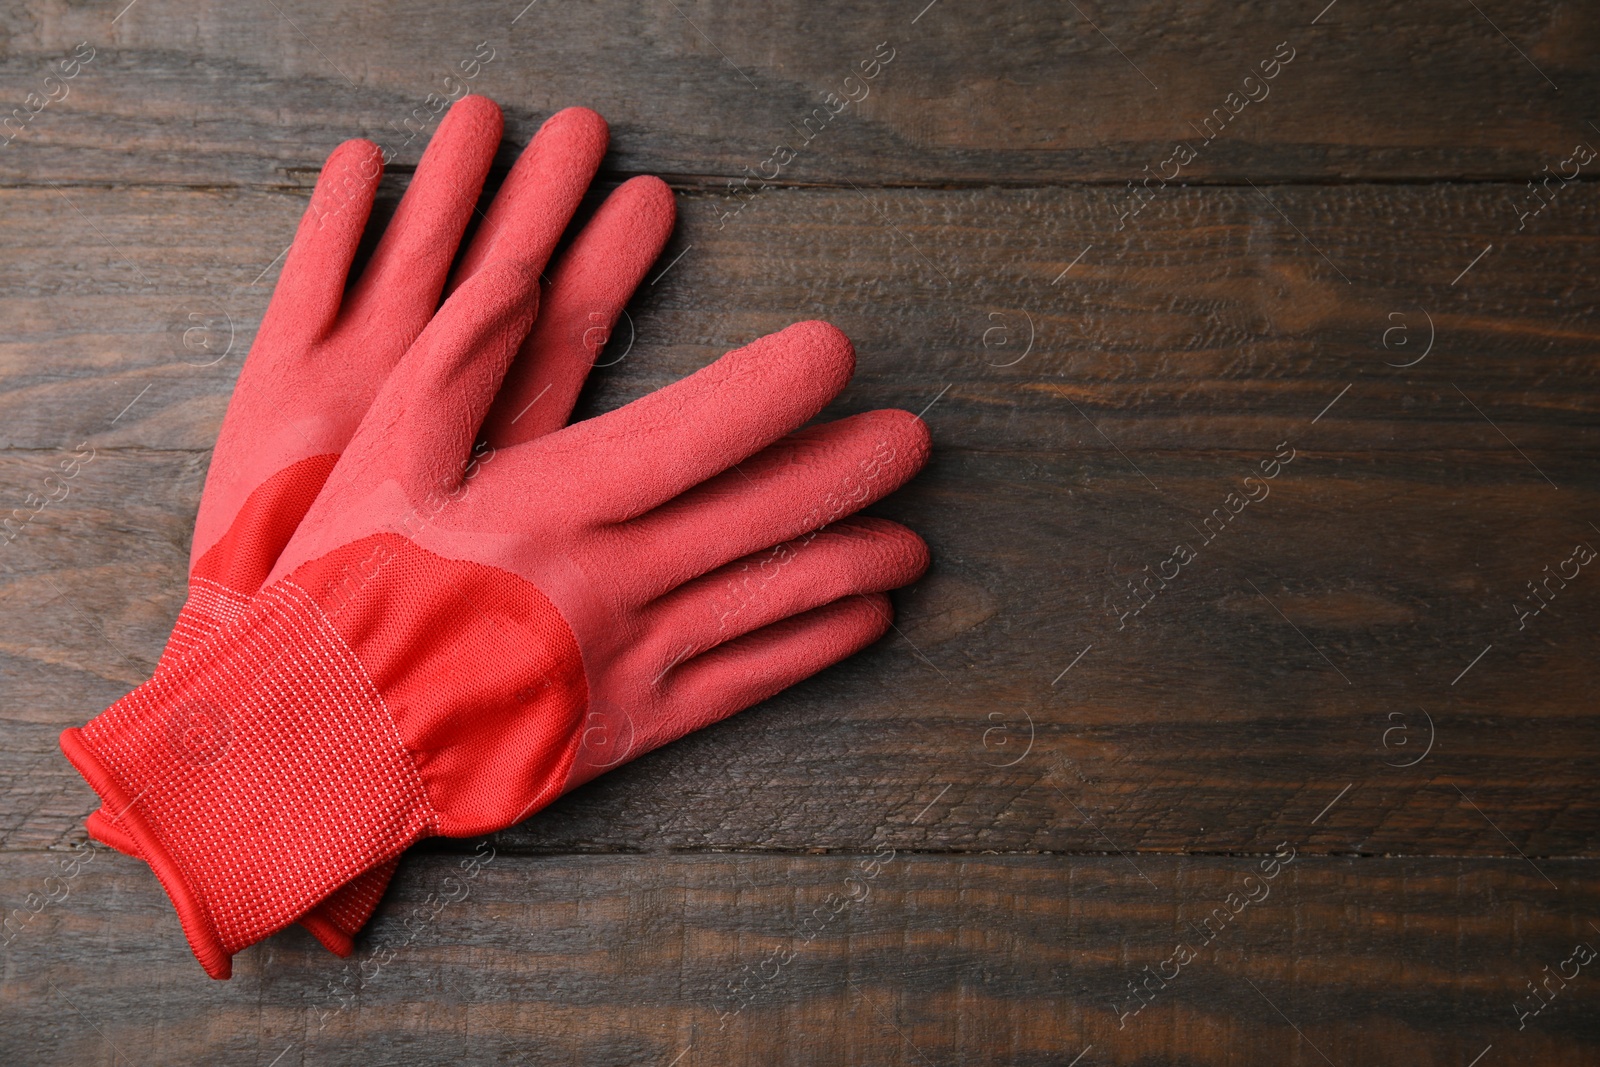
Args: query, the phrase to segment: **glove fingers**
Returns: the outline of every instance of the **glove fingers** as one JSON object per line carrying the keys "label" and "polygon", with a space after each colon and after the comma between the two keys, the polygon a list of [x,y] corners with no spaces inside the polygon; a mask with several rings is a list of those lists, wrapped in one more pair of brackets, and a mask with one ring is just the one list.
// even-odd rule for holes
{"label": "glove fingers", "polygon": [[921,469],[929,454],[929,436],[924,422],[907,412],[891,409],[865,413],[801,430],[626,526],[626,537],[641,546],[638,579],[652,598],[722,565],[829,525],[898,489]]}
{"label": "glove fingers", "polygon": [[485,97],[468,95],[456,102],[437,128],[394,215],[351,296],[350,308],[360,321],[402,331],[413,338],[437,309],[439,298],[464,230],[471,219],[498,146],[503,123],[499,107]]}
{"label": "glove fingers", "polygon": [[607,414],[572,425],[533,444],[517,464],[506,464],[503,473],[519,467],[530,476],[542,470],[546,479],[556,478],[576,511],[591,522],[619,522],[641,515],[739,462],[810,420],[843,389],[854,369],[854,352],[847,338],[832,325],[815,321],[798,323],[726,355],[692,375]]}
{"label": "glove fingers", "polygon": [[383,169],[381,150],[369,140],[357,139],[344,142],[332,151],[321,171],[310,202],[300,224],[274,292],[264,329],[289,330],[300,336],[300,343],[290,348],[301,349],[332,328],[343,300],[347,276],[369,217]]}
{"label": "glove fingers", "polygon": [[572,107],[555,114],[545,122],[513,166],[452,277],[451,292],[487,263],[504,259],[517,259],[542,272],[598,169],[608,145],[609,133],[606,121],[588,108]]}
{"label": "glove fingers", "polygon": [[495,448],[505,448],[556,431],[565,425],[583,385],[619,316],[670,236],[676,211],[670,189],[656,177],[642,176],[629,180],[611,194],[557,264],[532,331],[508,373],[486,423],[484,437]]}
{"label": "glove fingers", "polygon": [[642,727],[640,740],[630,755],[635,757],[722,720],[789,687],[872,644],[886,633],[892,623],[893,609],[887,594],[872,593],[840,600],[764,628],[720,646],[675,668],[666,678],[660,712]]}
{"label": "glove fingers", "polygon": [[754,631],[852,595],[885,592],[914,582],[926,571],[929,561],[928,549],[920,537],[902,525],[883,519],[857,517],[829,526],[811,536],[782,544],[726,566],[673,592],[650,607],[645,627],[656,672]]}
{"label": "glove fingers", "polygon": [[[509,363],[526,336],[538,306],[538,275],[520,262],[501,262],[484,267],[451,296],[391,373],[348,448],[335,474],[340,490],[358,492],[393,477],[416,495],[453,489],[462,481],[475,438]],[[325,493],[316,506],[335,513],[343,504]]]}

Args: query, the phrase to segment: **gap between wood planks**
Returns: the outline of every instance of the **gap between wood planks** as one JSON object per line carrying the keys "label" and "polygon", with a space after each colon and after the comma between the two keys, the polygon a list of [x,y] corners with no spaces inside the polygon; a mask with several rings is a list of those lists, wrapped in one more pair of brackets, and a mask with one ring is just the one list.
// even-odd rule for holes
{"label": "gap between wood planks", "polygon": [[[837,190],[860,189],[931,191],[1125,188],[1128,178],[1042,180],[994,178],[990,179],[904,180],[855,182],[849,179],[804,181],[784,180],[763,181],[762,190]],[[1178,188],[1245,189],[1254,183],[1257,187],[1346,188],[1365,186],[1415,188],[1496,185],[1524,186],[1527,179],[1524,174],[1476,175],[1445,178],[1411,177],[1377,177],[1345,178],[1330,176],[1253,179],[1243,175],[1200,176],[1171,184]],[[15,189],[177,190],[214,193],[239,191],[309,193],[322,168],[310,165],[282,168],[288,182],[184,182],[119,180],[33,181],[0,181],[0,191]],[[741,175],[698,174],[601,169],[591,186],[590,193],[609,191],[632,178],[647,174],[658,178],[680,193],[723,192],[727,183],[739,180]],[[412,178],[416,165],[385,166],[384,179]],[[497,188],[509,172],[509,167],[496,165],[489,173],[485,188]],[[1568,185],[1600,182],[1599,173],[1566,180]]]}
{"label": "gap between wood planks", "polygon": [[[856,848],[740,847],[687,847],[650,850],[624,847],[552,848],[529,847],[496,842],[496,855],[515,858],[542,859],[599,857],[658,857],[733,856],[815,859],[839,859],[875,855],[872,850]],[[895,847],[896,855],[944,858],[1011,858],[1114,859],[1130,856],[1179,859],[1250,860],[1275,855],[1271,849],[1168,850],[1124,849],[1015,850]],[[1454,860],[1466,862],[1506,862],[1520,864],[1528,861],[1590,863],[1600,862],[1600,856],[1572,854],[1532,854],[1340,850],[1316,851],[1302,848],[1301,855],[1322,860],[1347,859],[1370,860]],[[406,853],[414,857],[472,855],[479,840],[431,838]],[[0,847],[0,857],[57,854],[62,846]]]}

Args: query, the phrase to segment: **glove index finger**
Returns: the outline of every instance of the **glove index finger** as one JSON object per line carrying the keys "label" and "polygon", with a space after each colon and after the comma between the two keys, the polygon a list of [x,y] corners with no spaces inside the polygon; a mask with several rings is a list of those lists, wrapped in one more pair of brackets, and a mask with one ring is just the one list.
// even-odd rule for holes
{"label": "glove index finger", "polygon": [[609,196],[557,264],[532,331],[509,372],[485,426],[485,439],[495,448],[509,447],[565,427],[582,387],[624,309],[670,237],[676,215],[672,192],[658,177],[642,176],[630,179]]}
{"label": "glove index finger", "polygon": [[410,340],[422,329],[437,308],[451,263],[476,206],[501,138],[502,120],[499,106],[484,96],[468,95],[457,101],[440,122],[395,213],[350,297],[357,314]]}
{"label": "glove index finger", "polygon": [[455,271],[447,291],[453,291],[490,261],[516,259],[542,272],[600,166],[609,142],[609,129],[603,118],[588,108],[571,107],[548,118],[510,170]]}
{"label": "glove index finger", "polygon": [[841,331],[824,321],[800,322],[737,349],[691,375],[616,410],[579,423],[527,445],[524,464],[553,464],[545,475],[558,471],[589,521],[612,523],[633,519],[731,467],[812,419],[844,389],[856,366],[853,346]]}
{"label": "glove index finger", "polygon": [[300,344],[306,344],[330,331],[342,304],[348,274],[369,217],[383,171],[382,150],[369,140],[353,139],[340,144],[328,156],[295,236],[274,293],[262,330],[291,330],[303,334]]}

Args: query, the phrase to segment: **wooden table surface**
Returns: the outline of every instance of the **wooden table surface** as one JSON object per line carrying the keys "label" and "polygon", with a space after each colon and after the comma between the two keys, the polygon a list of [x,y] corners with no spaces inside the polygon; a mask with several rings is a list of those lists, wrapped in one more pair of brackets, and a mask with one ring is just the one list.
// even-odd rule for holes
{"label": "wooden table surface", "polygon": [[[1596,359],[1600,8],[1577,0],[827,2],[543,0],[471,5],[291,0],[6,0],[0,10],[0,194],[0,508],[18,532],[0,551],[0,1064],[1013,1064],[1574,1065],[1600,1063],[1600,681],[1600,366]],[[94,796],[59,755],[55,740],[147,676],[179,608],[197,499],[221,416],[322,158],[340,139],[367,135],[395,152],[382,199],[391,211],[435,122],[429,99],[466,86],[496,98],[508,117],[499,175],[553,109],[586,103],[611,120],[614,141],[599,186],[654,172],[674,185],[681,223],[582,406],[610,410],[792,320],[826,316],[853,337],[861,369],[830,415],[892,405],[925,412],[937,449],[925,474],[875,510],[921,531],[935,554],[926,580],[897,596],[898,630],[872,649],[751,711],[616,771],[490,841],[439,841],[410,855],[353,959],[338,962],[296,929],[241,954],[230,982],[205,979],[144,866],[83,841]],[[44,478],[75,452],[93,456],[47,505]]]}

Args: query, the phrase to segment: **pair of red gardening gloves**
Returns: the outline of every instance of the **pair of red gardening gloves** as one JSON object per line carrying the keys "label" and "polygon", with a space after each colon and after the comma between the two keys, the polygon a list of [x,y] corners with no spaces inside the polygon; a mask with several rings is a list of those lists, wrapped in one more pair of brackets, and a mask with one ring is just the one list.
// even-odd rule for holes
{"label": "pair of red gardening gloves", "polygon": [[357,139],[329,156],[224,419],[195,523],[188,599],[152,678],[82,727],[64,731],[61,748],[103,801],[88,823],[94,837],[147,861],[173,901],[194,954],[212,977],[228,978],[233,954],[297,920],[341,956],[373,911],[404,849],[430,835],[475,836],[511,826],[597,774],[743,709],[876,641],[891,624],[887,591],[917,579],[928,565],[925,545],[907,528],[851,515],[912,478],[928,457],[928,433],[918,417],[888,409],[800,429],[843,389],[854,368],[851,343],[829,324],[803,321],[732,352],[684,380],[593,420],[566,426],[574,401],[611,327],[667,241],[675,217],[672,195],[659,179],[636,177],[613,192],[573,240],[541,289],[541,275],[599,166],[609,137],[601,117],[578,107],[553,115],[523,152],[458,262],[456,254],[501,138],[501,112],[487,98],[463,97],[446,116],[360,278],[348,278],[383,169],[380,149]]}

